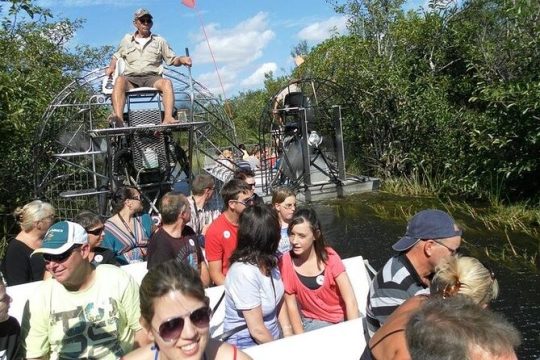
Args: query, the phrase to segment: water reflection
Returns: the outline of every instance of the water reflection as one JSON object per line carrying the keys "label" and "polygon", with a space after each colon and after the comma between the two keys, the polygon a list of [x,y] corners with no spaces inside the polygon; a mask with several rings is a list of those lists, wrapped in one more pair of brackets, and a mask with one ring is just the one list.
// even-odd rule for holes
{"label": "water reflection", "polygon": [[[423,208],[441,208],[441,205],[432,199],[394,197],[382,194],[361,194],[340,200],[314,205],[321,220],[326,239],[343,258],[360,255],[369,260],[373,267],[378,270],[393,253],[391,245],[404,234],[407,221],[406,213],[413,213]],[[540,285],[540,275],[535,271],[517,271],[515,266],[492,260],[485,255],[485,247],[496,249],[505,245],[505,239],[499,235],[481,230],[482,226],[468,219],[452,214],[460,225],[464,224],[466,243],[462,246],[463,254],[479,258],[485,265],[494,270],[501,288],[500,296],[492,304],[493,309],[503,313],[522,332],[523,344],[518,350],[519,359],[538,359],[540,355],[540,299],[538,292]],[[378,215],[385,210],[396,216],[392,219],[383,219]],[[512,239],[519,239],[519,235],[513,234]],[[527,267],[517,267],[521,270]]]}

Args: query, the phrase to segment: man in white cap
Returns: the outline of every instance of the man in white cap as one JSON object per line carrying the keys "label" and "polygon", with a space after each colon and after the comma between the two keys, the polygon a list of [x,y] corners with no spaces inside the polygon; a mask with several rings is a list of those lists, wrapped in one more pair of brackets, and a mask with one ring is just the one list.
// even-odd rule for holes
{"label": "man in white cap", "polygon": [[367,323],[370,336],[379,328],[397,307],[410,297],[422,294],[429,294],[429,285],[436,266],[447,257],[455,255],[460,247],[462,231],[458,227],[452,217],[444,211],[433,209],[427,209],[419,212],[412,217],[408,224],[405,236],[391,247],[399,253],[392,257],[377,274],[372,282],[368,296],[367,317]]}
{"label": "man in white cap", "polygon": [[22,323],[23,350],[27,359],[56,358],[72,359],[83,358],[117,359],[139,345],[146,343],[146,337],[139,322],[140,316],[138,286],[131,276],[116,266],[104,264],[96,268],[89,261],[90,248],[86,231],[79,224],[63,221],[55,224],[49,229],[40,248],[33,252],[43,254],[47,270],[54,276],[38,287],[25,308]]}
{"label": "man in white cap", "polygon": [[125,69],[122,75],[117,78],[113,87],[112,100],[114,112],[108,120],[116,126],[123,126],[123,117],[126,95],[126,91],[138,87],[154,87],[162,93],[164,115],[163,124],[171,124],[178,121],[173,118],[174,94],[171,80],[162,78],[164,61],[167,65],[182,66],[192,66],[191,58],[186,56],[176,56],[165,39],[158,35],[151,32],[153,18],[149,11],[141,8],[134,13],[133,23],[136,28],[135,33],[125,35],[120,44],[118,51],[114,54],[106,71],[106,75],[111,76],[115,71],[118,59],[123,59],[125,63]]}

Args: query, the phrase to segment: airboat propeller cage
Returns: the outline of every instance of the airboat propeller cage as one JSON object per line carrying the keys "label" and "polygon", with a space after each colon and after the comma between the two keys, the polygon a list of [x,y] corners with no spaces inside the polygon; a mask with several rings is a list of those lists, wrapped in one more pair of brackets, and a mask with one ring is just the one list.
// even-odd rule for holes
{"label": "airboat propeller cage", "polygon": [[[182,177],[189,180],[195,172],[207,172],[215,177],[217,189],[232,176],[236,164],[219,166],[218,155],[226,148],[238,149],[234,123],[227,116],[221,102],[200,83],[172,68],[166,67],[164,76],[173,82],[177,117],[183,121],[176,125],[161,125],[160,94],[153,89],[139,89],[127,98],[124,119],[129,126],[124,128],[109,128],[107,117],[112,112],[110,95],[102,91],[102,82],[106,77],[104,69],[95,70],[78,78],[57,94],[42,116],[33,147],[34,157],[33,168],[36,197],[52,202],[61,218],[71,219],[82,210],[92,209],[104,216],[110,215],[109,199],[111,194],[118,186],[131,185],[140,189],[149,212],[159,213],[155,205],[162,194],[176,187]],[[259,145],[262,151],[261,168],[256,171],[257,185],[256,191],[262,196],[269,195],[274,186],[287,185],[301,191],[308,202],[312,200],[312,193],[342,195],[343,189],[348,193],[372,190],[374,183],[364,177],[356,177],[353,181],[364,184],[359,188],[346,190],[351,179],[345,177],[345,160],[342,130],[342,105],[347,103],[344,93],[336,84],[325,80],[307,79],[293,82],[270,100],[259,121]]]}
{"label": "airboat propeller cage", "polygon": [[124,120],[129,126],[124,128],[110,128],[106,119],[112,111],[110,94],[102,92],[102,83],[108,79],[103,69],[98,69],[79,77],[56,95],[42,116],[33,146],[34,160],[33,166],[35,195],[52,203],[60,217],[70,219],[83,210],[92,209],[104,216],[110,215],[109,199],[112,192],[119,186],[130,184],[140,189],[150,212],[157,212],[155,205],[159,196],[172,188],[180,176],[190,176],[192,166],[198,170],[203,168],[201,162],[205,156],[214,154],[220,145],[237,143],[234,125],[227,116],[218,98],[196,81],[172,67],[165,67],[164,76],[172,81],[175,95],[176,116],[183,121],[177,125],[161,125],[162,117],[160,95],[155,89],[138,89],[127,97]]}
{"label": "airboat propeller cage", "polygon": [[343,93],[335,83],[314,79],[305,80],[293,81],[279,91],[272,99],[269,109],[261,120],[260,132],[261,142],[261,148],[265,149],[270,146],[277,155],[279,163],[274,171],[267,175],[264,180],[264,187],[271,188],[278,185],[287,185],[303,191],[307,200],[311,201],[311,188],[318,185],[331,184],[339,189],[346,180],[345,167],[345,155],[343,139],[342,108],[347,102]]}

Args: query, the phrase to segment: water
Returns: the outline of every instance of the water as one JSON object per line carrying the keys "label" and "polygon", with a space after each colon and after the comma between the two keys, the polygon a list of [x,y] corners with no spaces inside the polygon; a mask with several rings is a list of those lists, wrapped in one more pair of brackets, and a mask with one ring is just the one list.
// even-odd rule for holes
{"label": "water", "polygon": [[[326,239],[343,258],[360,255],[369,260],[372,266],[378,270],[393,253],[391,245],[405,233],[407,215],[402,215],[400,220],[385,220],[376,214],[387,211],[392,212],[404,208],[413,212],[423,208],[437,207],[433,200],[397,197],[374,193],[358,195],[335,201],[314,205],[320,217]],[[463,254],[477,257],[488,267],[494,271],[499,282],[500,296],[490,305],[494,310],[503,313],[521,332],[523,341],[518,351],[519,359],[540,359],[540,299],[539,295],[540,275],[535,270],[516,271],[507,264],[492,260],[485,255],[484,247],[488,246],[492,249],[500,248],[505,242],[504,235],[487,232],[469,219],[461,218],[455,214],[456,221],[465,227]],[[533,243],[532,239],[526,239],[522,236],[509,234],[516,247],[523,243]]]}

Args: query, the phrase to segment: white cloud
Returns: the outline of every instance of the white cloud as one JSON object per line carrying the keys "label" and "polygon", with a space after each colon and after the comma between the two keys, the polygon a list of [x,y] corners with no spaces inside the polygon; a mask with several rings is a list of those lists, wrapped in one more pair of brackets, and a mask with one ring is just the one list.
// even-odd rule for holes
{"label": "white cloud", "polygon": [[[264,49],[274,37],[276,33],[269,29],[266,13],[260,12],[253,17],[248,19],[229,29],[221,28],[219,24],[211,24],[206,27],[206,31],[215,60],[219,64],[225,64],[233,68],[240,68],[254,61],[262,56]],[[195,62],[202,64],[212,62],[212,58],[205,39],[200,35],[197,40],[199,41],[192,56]]]}
{"label": "white cloud", "polygon": [[[224,88],[225,92],[225,96],[230,99],[231,95],[230,90],[234,88],[237,84],[237,71],[224,66],[225,67],[218,68],[219,78],[216,71],[212,71],[198,75],[196,79],[199,83],[203,84],[214,96],[224,96],[223,91]],[[220,78],[223,85],[223,89],[222,88],[219,80]]]}
{"label": "white cloud", "polygon": [[277,69],[277,64],[273,62],[269,62],[271,63],[266,63],[262,64],[259,68],[248,77],[241,82],[241,86],[248,87],[255,87],[263,84],[265,78],[265,74],[271,72],[275,73]]}
{"label": "white cloud", "polygon": [[335,32],[343,34],[346,30],[346,26],[347,18],[344,16],[333,16],[328,19],[320,22],[316,22],[300,30],[297,35],[302,40],[318,43],[332,36]]}
{"label": "white cloud", "polygon": [[[269,62],[258,66],[257,70],[246,78],[244,74],[251,72],[257,66],[253,63],[263,56],[263,52],[271,40],[275,37],[275,33],[270,29],[268,22],[268,13],[260,12],[255,15],[229,28],[224,28],[219,24],[213,23],[204,27],[216,62],[219,67],[218,71],[227,97],[231,97],[238,87],[248,87],[252,85],[260,85],[264,79],[264,72],[277,71],[277,65]],[[195,38],[196,46],[191,55],[195,64],[209,66],[213,61],[203,33],[196,33]],[[215,95],[224,95],[221,87],[217,73],[213,70],[197,75],[197,80],[203,84]],[[245,78],[240,84],[241,78]]]}

